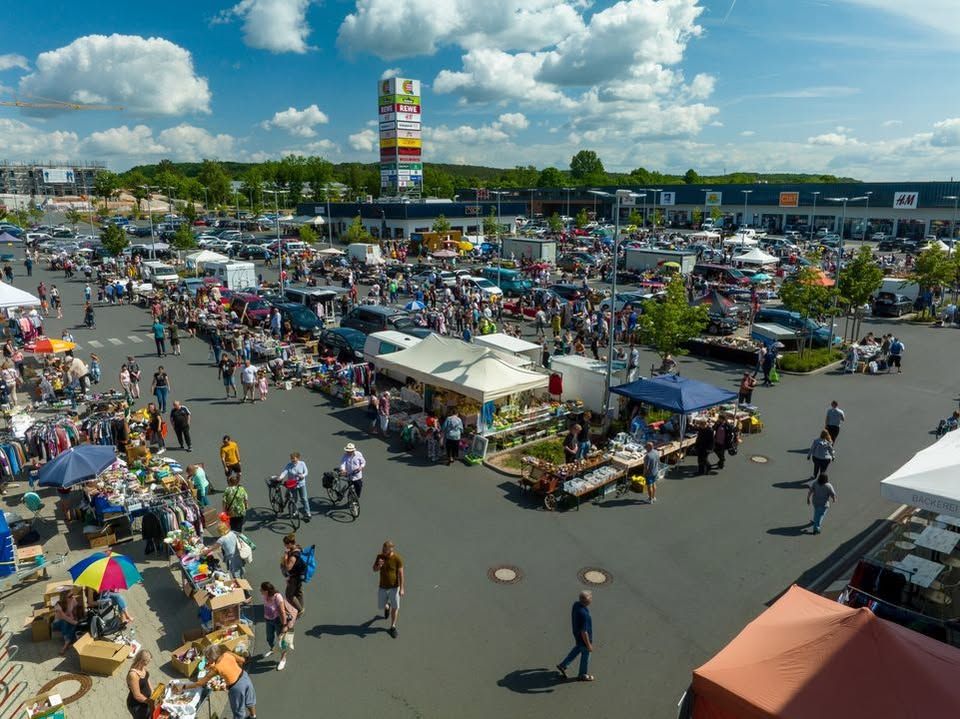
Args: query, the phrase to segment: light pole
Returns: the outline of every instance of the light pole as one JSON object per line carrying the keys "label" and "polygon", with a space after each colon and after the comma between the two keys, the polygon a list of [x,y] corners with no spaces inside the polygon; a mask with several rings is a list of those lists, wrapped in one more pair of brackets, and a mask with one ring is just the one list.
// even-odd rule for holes
{"label": "light pole", "polygon": [[571,217],[570,212],[570,192],[576,188],[565,187],[562,189],[566,191],[566,215],[569,219]]}
{"label": "light pole", "polygon": [[951,244],[950,248],[952,253],[953,246],[953,242],[956,238],[956,229],[957,221],[958,203],[960,203],[960,195],[950,195],[943,198],[944,199],[954,201],[954,206],[953,217],[951,223],[951,232],[950,234]]}
{"label": "light pole", "polygon": [[[84,187],[87,198],[89,212],[88,214],[91,231],[91,235],[95,235],[93,216],[93,204],[90,200],[90,193],[87,187],[87,176],[88,175],[84,174]],[[15,205],[16,203],[16,195],[15,197]]]}
{"label": "light pole", "polygon": [[[833,202],[842,202],[842,210],[839,237],[837,252],[837,260],[835,274],[835,287],[839,287],[840,274],[843,255],[843,241],[845,225],[845,219],[847,204],[852,201],[868,200],[867,195],[855,197],[847,197],[825,198],[825,200]],[[835,294],[831,309],[830,334],[830,339],[829,348],[833,346],[834,329],[837,305],[837,299]]]}
{"label": "light pole", "polygon": [[502,224],[501,223],[501,196],[508,193],[501,190],[492,190],[491,192],[497,197],[497,227],[496,231],[497,249],[499,260],[497,264],[497,285],[500,286],[501,282],[501,270],[503,261],[502,252],[502,242],[500,236]]}
{"label": "light pole", "polygon": [[327,216],[326,218],[328,226],[328,240],[330,248],[333,248],[332,235],[332,221],[330,203],[330,198],[329,183],[324,186],[327,209]]}
{"label": "light pole", "polygon": [[872,190],[864,193],[866,200],[865,211],[866,209],[866,217],[864,218],[864,222],[862,236],[861,241],[864,242],[866,241],[866,236],[868,231],[869,219],[869,205],[870,197],[873,193]]}
{"label": "light pole", "polygon": [[749,194],[751,194],[753,190],[741,190],[744,196],[744,208],[742,220],[740,228],[741,243],[740,247],[742,252],[746,235],[744,231],[746,229],[747,221],[747,210]]}
{"label": "light pole", "polygon": [[529,215],[528,220],[533,220],[533,203],[534,193],[536,192],[536,188],[529,188],[530,196],[529,211]]}
{"label": "light pole", "polygon": [[657,214],[658,210],[657,209],[659,204],[658,200],[657,193],[662,193],[663,190],[660,188],[651,188],[650,191],[654,193],[653,197],[654,217],[654,233],[656,233],[657,224],[656,222]]}
{"label": "light pole", "polygon": [[155,259],[155,240],[154,229],[152,220],[151,193],[151,186],[140,186],[140,188],[146,190],[146,197],[148,204],[148,214],[151,237],[151,248]]}
{"label": "light pole", "polygon": [[606,197],[615,199],[615,234],[613,242],[613,250],[610,317],[608,333],[608,349],[605,396],[604,401],[604,415],[609,414],[610,404],[610,388],[612,377],[615,331],[616,301],[620,231],[620,205],[622,197],[638,197],[639,195],[628,190],[617,190],[614,194],[597,190],[588,191],[596,197]]}
{"label": "light pole", "polygon": [[812,244],[815,229],[816,213],[817,200],[820,193],[820,191],[815,191],[811,193],[814,199],[813,208],[811,216],[810,227],[809,240]]}
{"label": "light pole", "polygon": [[274,190],[264,189],[263,192],[274,196],[275,200],[276,226],[277,230],[276,234],[278,247],[279,273],[279,288],[281,296],[284,290],[284,273],[283,250],[283,243],[281,239],[279,216],[279,195],[286,194],[286,190],[272,189]]}
{"label": "light pole", "polygon": [[707,202],[709,193],[713,192],[712,189],[704,189],[700,190],[704,193],[704,204],[703,217],[701,223],[701,227],[707,216]]}

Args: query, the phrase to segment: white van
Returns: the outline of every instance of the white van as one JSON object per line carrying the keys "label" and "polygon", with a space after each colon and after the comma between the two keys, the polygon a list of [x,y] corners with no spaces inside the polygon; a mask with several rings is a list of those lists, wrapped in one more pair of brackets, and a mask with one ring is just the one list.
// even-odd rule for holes
{"label": "white van", "polygon": [[141,271],[144,279],[154,285],[166,285],[177,284],[180,279],[175,268],[165,263],[151,260],[143,262],[141,266]]}
{"label": "white van", "polygon": [[380,246],[376,244],[364,243],[351,243],[347,248],[346,257],[351,261],[357,261],[369,265],[383,264],[384,260]]}
{"label": "white van", "polygon": [[408,378],[394,370],[384,370],[377,362],[378,356],[394,353],[412,347],[421,342],[421,338],[416,337],[393,330],[387,330],[379,332],[375,332],[368,335],[364,346],[364,362],[373,363],[379,374],[403,383]]}

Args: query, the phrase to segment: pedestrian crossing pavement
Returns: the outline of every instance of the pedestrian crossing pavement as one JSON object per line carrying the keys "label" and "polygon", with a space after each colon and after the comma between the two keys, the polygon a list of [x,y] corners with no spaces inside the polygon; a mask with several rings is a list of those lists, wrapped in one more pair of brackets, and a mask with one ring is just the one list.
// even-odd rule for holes
{"label": "pedestrian crossing pavement", "polygon": [[[129,335],[124,339],[114,337],[108,338],[104,338],[106,342],[114,346],[121,346],[127,342],[139,344],[145,342],[140,336],[134,335]],[[85,344],[94,349],[100,349],[104,347],[104,342],[100,340],[88,340]],[[76,343],[77,348],[81,347],[81,343]],[[152,334],[148,335],[152,337]]]}

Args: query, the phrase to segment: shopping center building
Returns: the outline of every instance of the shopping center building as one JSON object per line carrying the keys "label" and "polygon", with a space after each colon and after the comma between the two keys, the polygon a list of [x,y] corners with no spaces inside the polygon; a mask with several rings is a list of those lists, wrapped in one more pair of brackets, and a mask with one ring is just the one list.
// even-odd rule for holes
{"label": "shopping center building", "polygon": [[[921,238],[927,235],[960,237],[957,225],[957,214],[960,182],[934,182],[758,184],[668,185],[651,188],[636,187],[558,188],[507,190],[500,198],[503,205],[523,203],[525,214],[549,216],[555,213],[572,217],[585,208],[592,217],[612,219],[615,212],[614,192],[626,189],[634,193],[620,198],[621,223],[635,212],[652,224],[655,211],[659,211],[658,223],[677,228],[693,227],[694,219],[717,217],[719,222],[729,226],[745,224],[771,232],[797,230],[805,234],[823,228],[839,232],[842,224],[845,238],[859,238],[877,233],[906,238]],[[488,190],[462,189],[456,191],[461,203],[474,200],[484,205],[492,193]],[[845,210],[843,198],[848,198]]]}
{"label": "shopping center building", "polygon": [[69,162],[18,162],[0,161],[0,194],[23,199],[30,197],[42,198],[89,195],[92,191],[96,174],[106,168],[106,163],[101,161]]}

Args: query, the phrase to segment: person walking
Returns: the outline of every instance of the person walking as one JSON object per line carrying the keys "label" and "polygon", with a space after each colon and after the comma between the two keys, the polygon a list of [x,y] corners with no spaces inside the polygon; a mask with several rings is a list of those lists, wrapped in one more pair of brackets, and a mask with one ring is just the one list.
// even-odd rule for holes
{"label": "person walking", "polygon": [[254,392],[257,380],[257,367],[251,363],[250,359],[245,359],[240,374],[241,381],[243,392],[242,398],[240,399],[241,403],[246,402],[248,398],[251,403],[255,402]]}
{"label": "person walking", "polygon": [[357,450],[355,444],[351,442],[344,447],[344,452],[339,467],[340,472],[349,480],[354,483],[352,484],[358,499],[360,498],[363,486],[363,473],[366,463],[365,459],[361,452]]}
{"label": "person walking", "polygon": [[394,543],[388,540],[383,543],[381,551],[376,557],[373,566],[373,571],[379,573],[378,599],[378,608],[383,610],[385,620],[389,618],[391,623],[388,632],[393,639],[398,637],[397,622],[401,598],[405,593],[405,576],[403,559],[396,553]]}
{"label": "person walking", "polygon": [[167,401],[171,387],[169,378],[162,364],[154,374],[151,388],[152,394],[156,397],[159,411],[163,414],[167,409]]}
{"label": "person walking", "polygon": [[232,474],[242,477],[242,471],[239,446],[229,435],[224,435],[220,449],[220,456],[225,476],[229,477]]}
{"label": "person walking", "polygon": [[845,414],[843,410],[839,408],[837,400],[833,400],[830,406],[826,412],[825,427],[829,433],[831,441],[835,444],[840,431],[840,424],[845,421]]}
{"label": "person walking", "polygon": [[272,583],[266,581],[261,583],[260,588],[263,601],[263,613],[266,629],[266,639],[269,649],[263,653],[262,658],[269,658],[273,653],[276,642],[279,640],[281,655],[276,669],[281,672],[286,666],[288,647],[292,645],[292,635],[295,622],[297,618],[297,611]]}
{"label": "person walking", "polygon": [[814,470],[811,479],[817,479],[819,475],[825,473],[831,461],[835,459],[835,451],[831,439],[829,431],[824,428],[818,438],[814,440],[808,452],[808,460],[812,460],[814,465]]}
{"label": "person walking", "polygon": [[285,598],[298,612],[299,616],[303,616],[305,612],[303,592],[303,586],[305,578],[306,564],[302,557],[302,547],[297,543],[295,534],[291,533],[283,537],[283,551],[280,562],[281,572],[286,579]]}
{"label": "person walking", "polygon": [[209,483],[203,465],[198,463],[187,467],[187,477],[195,491],[198,502],[201,507],[205,507],[209,506],[209,500],[207,496],[209,491]]}
{"label": "person walking", "polygon": [[225,398],[230,399],[232,389],[233,398],[237,398],[237,392],[235,384],[235,377],[236,363],[231,355],[224,353],[219,364],[219,368],[224,386]]}
{"label": "person walking", "polygon": [[241,486],[239,475],[234,473],[229,476],[227,480],[228,485],[223,494],[222,501],[222,509],[229,517],[229,527],[236,533],[242,532],[246,513],[249,507],[249,501],[248,494],[245,488]]}
{"label": "person walking", "polygon": [[744,404],[751,404],[752,400],[752,393],[757,383],[756,379],[747,372],[743,372],[738,395],[738,402]]}
{"label": "person walking", "polygon": [[302,460],[299,452],[292,452],[290,455],[290,460],[285,466],[278,477],[281,482],[287,478],[295,479],[297,483],[295,488],[300,498],[302,515],[304,520],[309,523],[311,520],[311,511],[306,481],[309,471],[307,465]]}
{"label": "person walking", "polygon": [[191,414],[188,408],[179,401],[174,401],[173,406],[170,412],[170,421],[178,440],[180,449],[186,449],[187,452],[192,452],[192,442],[190,432]]}
{"label": "person walking", "polygon": [[902,373],[902,357],[905,351],[905,344],[898,338],[892,336],[889,351],[888,373],[894,366],[897,368],[897,374]]}
{"label": "person walking", "polygon": [[153,322],[152,329],[156,347],[157,357],[165,357],[167,353],[165,342],[165,328],[158,316]]}
{"label": "person walking", "polygon": [[589,673],[590,656],[593,651],[593,643],[592,620],[589,607],[592,602],[592,592],[585,590],[580,593],[578,601],[574,603],[571,612],[571,623],[575,644],[568,654],[556,667],[564,679],[568,679],[567,668],[572,661],[579,656],[579,669],[577,681],[594,681],[595,677]]}
{"label": "person walking", "polygon": [[167,327],[167,331],[171,347],[172,352],[174,356],[180,356],[181,352],[180,331],[178,326],[175,321],[170,321]]}
{"label": "person walking", "polygon": [[124,392],[126,401],[130,403],[131,395],[131,378],[129,369],[127,365],[123,364],[121,367],[119,374],[119,382]]}
{"label": "person walking", "polygon": [[128,356],[127,361],[127,366],[130,376],[131,385],[130,386],[132,399],[140,399],[140,382],[142,374],[141,368],[136,360],[133,356]]}
{"label": "person walking", "polygon": [[653,443],[648,441],[645,445],[646,453],[643,464],[643,476],[645,480],[649,501],[651,503],[656,503],[656,485],[658,481],[661,470],[660,454],[655,448]]}
{"label": "person walking", "polygon": [[59,290],[56,285],[51,285],[50,295],[52,304],[57,312],[57,319],[63,319],[62,302],[62,298]]}
{"label": "person walking", "polygon": [[164,422],[162,416],[155,403],[150,402],[147,407],[147,428],[148,430],[147,437],[150,442],[157,447],[157,454],[162,454],[166,451],[164,433]]}
{"label": "person walking", "polygon": [[698,468],[697,475],[703,475],[711,472],[709,460],[709,453],[715,450],[715,437],[713,428],[707,423],[699,428],[695,442],[695,451],[697,456]]}
{"label": "person walking", "polygon": [[388,436],[390,409],[390,396],[388,391],[382,391],[378,405],[378,411],[377,418],[379,430],[384,438]]}
{"label": "person walking", "polygon": [[725,461],[726,453],[730,447],[734,429],[732,424],[726,419],[722,417],[718,419],[713,428],[714,434],[714,452],[717,457],[716,469],[723,469],[725,465]]}
{"label": "person walking", "polygon": [[463,422],[454,407],[444,421],[441,428],[444,435],[446,446],[447,460],[446,465],[451,465],[454,460],[459,460],[460,442],[464,427]]}
{"label": "person walking", "polygon": [[807,504],[813,506],[813,518],[812,522],[814,534],[820,534],[823,520],[831,503],[837,502],[837,494],[832,484],[830,484],[827,474],[821,473],[813,484],[809,487],[807,497]]}

